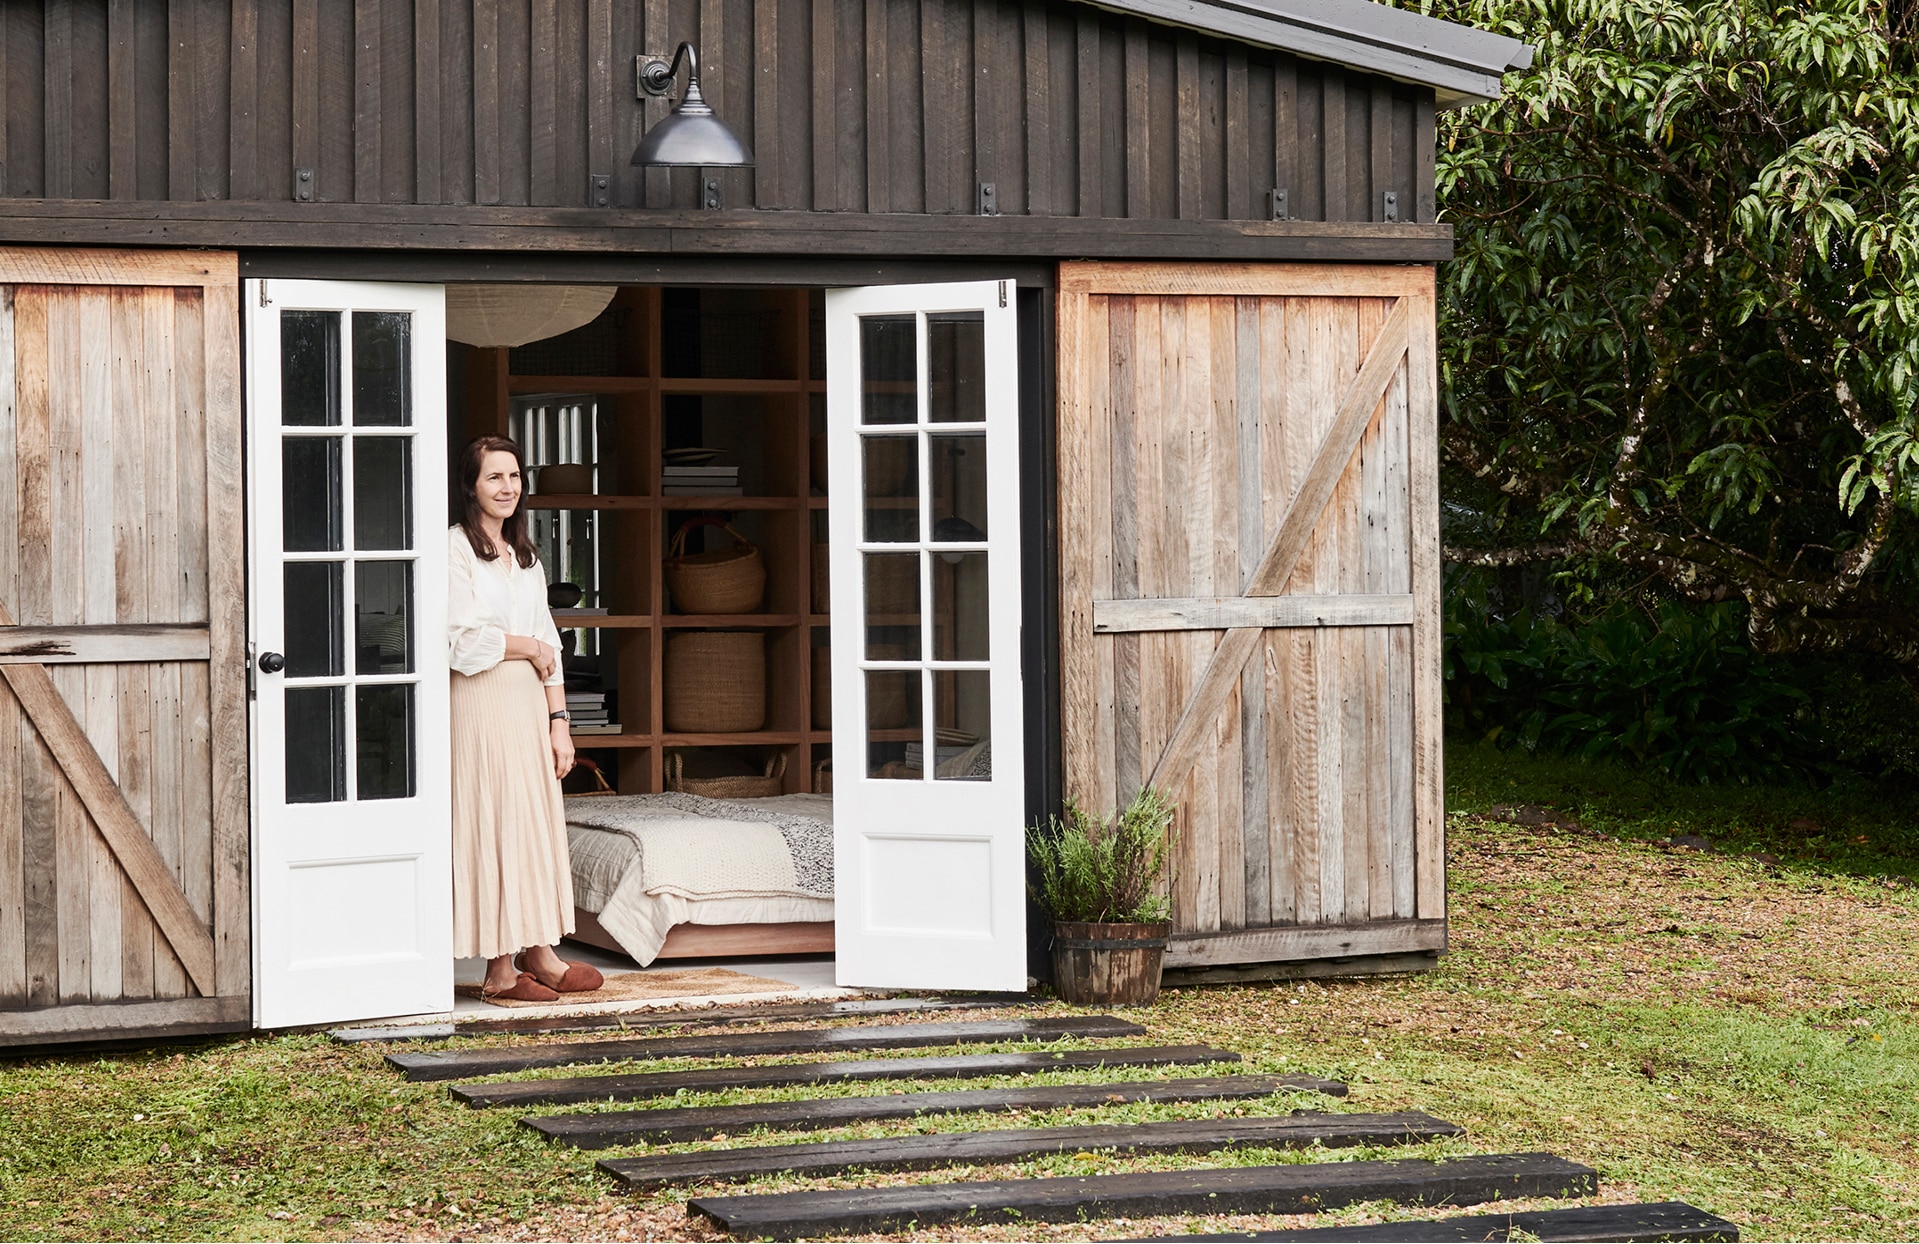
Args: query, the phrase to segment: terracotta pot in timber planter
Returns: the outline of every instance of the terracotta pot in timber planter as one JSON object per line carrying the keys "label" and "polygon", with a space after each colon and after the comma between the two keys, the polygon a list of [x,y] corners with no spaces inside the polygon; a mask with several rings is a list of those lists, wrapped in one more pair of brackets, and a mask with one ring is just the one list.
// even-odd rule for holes
{"label": "terracotta pot in timber planter", "polygon": [[1056,991],[1062,1000],[1077,1005],[1149,1005],[1157,998],[1170,923],[1091,923],[1053,922],[1053,955]]}

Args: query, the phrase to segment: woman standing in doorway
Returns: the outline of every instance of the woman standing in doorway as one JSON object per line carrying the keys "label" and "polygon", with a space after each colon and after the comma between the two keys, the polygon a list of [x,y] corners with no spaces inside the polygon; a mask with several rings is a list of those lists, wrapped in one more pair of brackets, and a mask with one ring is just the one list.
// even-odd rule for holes
{"label": "woman standing in doorway", "polygon": [[553,1001],[562,993],[599,989],[602,975],[590,965],[565,962],[553,947],[575,924],[567,839],[559,781],[574,765],[558,638],[546,601],[546,582],[522,513],[522,462],[517,444],[503,437],[481,436],[467,445],[459,462],[464,513],[449,533],[449,634],[451,663],[452,807],[454,851],[454,954],[489,959],[482,996],[519,1001]]}

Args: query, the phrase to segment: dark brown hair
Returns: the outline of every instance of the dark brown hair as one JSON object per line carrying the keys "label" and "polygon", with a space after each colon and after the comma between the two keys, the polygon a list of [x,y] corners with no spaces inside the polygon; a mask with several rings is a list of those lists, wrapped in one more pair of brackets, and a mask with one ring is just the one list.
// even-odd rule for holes
{"label": "dark brown hair", "polygon": [[525,488],[523,456],[517,444],[511,439],[494,435],[483,435],[473,439],[463,449],[459,464],[458,480],[461,490],[461,507],[458,522],[477,557],[482,560],[495,560],[498,555],[482,524],[482,512],[477,496],[477,486],[486,454],[497,452],[511,453],[523,476],[521,498],[513,513],[502,522],[502,536],[515,553],[520,568],[530,567],[536,560],[536,549],[528,532],[524,506]]}

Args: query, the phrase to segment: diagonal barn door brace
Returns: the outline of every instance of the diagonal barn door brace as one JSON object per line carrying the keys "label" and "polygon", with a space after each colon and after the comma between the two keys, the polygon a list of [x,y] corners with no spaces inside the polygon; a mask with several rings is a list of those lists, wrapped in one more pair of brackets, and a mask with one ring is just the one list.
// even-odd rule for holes
{"label": "diagonal barn door brace", "polygon": [[[1248,597],[1276,597],[1290,578],[1389,385],[1407,352],[1409,339],[1409,300],[1403,297],[1396,302],[1338,408],[1329,431],[1243,594]],[[1215,721],[1263,633],[1260,627],[1236,627],[1225,632],[1146,783],[1169,790],[1183,780],[1196,755],[1203,731]]]}
{"label": "diagonal barn door brace", "polygon": [[[193,908],[168,865],[148,835],[44,667],[39,664],[0,664],[0,672],[91,816],[119,864],[201,995],[211,997],[217,993],[212,935]],[[11,614],[0,603],[0,628],[15,625]]]}

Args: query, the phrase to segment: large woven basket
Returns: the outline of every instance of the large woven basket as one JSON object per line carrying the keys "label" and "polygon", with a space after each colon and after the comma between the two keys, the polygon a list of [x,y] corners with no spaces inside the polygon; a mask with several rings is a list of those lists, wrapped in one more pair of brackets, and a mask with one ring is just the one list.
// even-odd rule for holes
{"label": "large woven basket", "polygon": [[866,577],[867,608],[871,613],[885,615],[909,615],[917,612],[918,590],[918,564],[915,559],[893,555],[867,556],[865,563]]}
{"label": "large woven basket", "polygon": [[766,716],[765,636],[759,632],[684,631],[667,636],[663,652],[663,707],[666,730],[678,733],[734,733],[761,730]]}
{"label": "large woven basket", "polygon": [[666,758],[666,782],[667,790],[718,799],[766,798],[781,794],[787,763],[785,753],[776,753],[767,759],[763,774],[758,776],[735,776],[700,778],[688,778],[683,775],[683,757],[676,752]]}
{"label": "large woven basket", "polygon": [[[866,560],[867,585],[867,607],[873,614],[906,615],[914,612],[918,594],[917,565],[903,555],[891,554]],[[811,552],[811,586],[814,613],[831,614],[830,573],[830,546],[825,543],[814,543]]]}
{"label": "large woven basket", "polygon": [[[677,611],[692,614],[751,613],[759,610],[765,596],[766,569],[759,549],[732,527],[717,519],[696,519],[674,535],[662,572]],[[733,544],[721,550],[689,555],[684,552],[689,530],[706,525],[718,526],[733,538]]]}

